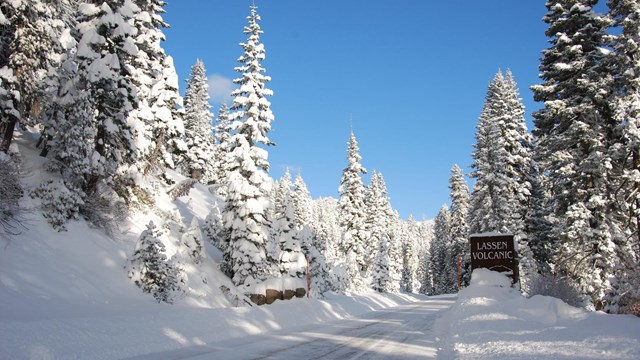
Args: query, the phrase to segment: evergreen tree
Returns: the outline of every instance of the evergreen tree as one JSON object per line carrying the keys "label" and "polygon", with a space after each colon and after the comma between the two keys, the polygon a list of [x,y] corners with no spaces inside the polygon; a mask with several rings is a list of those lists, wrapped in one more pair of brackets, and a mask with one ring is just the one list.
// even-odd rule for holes
{"label": "evergreen tree", "polygon": [[204,63],[198,59],[191,69],[190,79],[187,82],[187,87],[184,100],[185,108],[184,121],[186,144],[189,150],[183,160],[182,169],[186,175],[198,180],[208,183],[212,180],[213,172],[211,161],[213,156],[213,139],[211,123],[212,119],[212,115],[210,109],[207,78]]}
{"label": "evergreen tree", "polygon": [[63,42],[70,37],[62,34],[69,31],[67,25],[63,20],[71,5],[69,0],[56,1],[50,0],[25,0],[21,1],[4,1],[0,3],[0,151],[7,152],[12,141],[15,127],[19,122],[33,124],[43,105],[44,80],[49,71],[59,66],[61,56],[65,51]]}
{"label": "evergreen tree", "polygon": [[549,0],[546,5],[548,10],[544,20],[549,26],[546,34],[550,39],[551,47],[543,52],[540,69],[544,83],[532,87],[535,100],[544,102],[544,108],[534,113],[534,133],[538,138],[536,156],[543,172],[548,175],[550,190],[554,200],[551,206],[556,218],[552,235],[560,241],[555,261],[557,272],[567,276],[596,308],[602,308],[605,294],[610,287],[609,281],[615,259],[613,238],[617,231],[610,215],[612,205],[610,191],[612,160],[609,154],[614,128],[610,106],[607,101],[611,88],[612,77],[605,68],[607,52],[602,50],[606,44],[607,36],[605,32],[610,23],[609,19],[593,11],[596,0]]}
{"label": "evergreen tree", "polygon": [[185,259],[189,259],[192,264],[200,264],[205,256],[202,237],[202,233],[199,226],[198,219],[194,216],[189,227],[186,232],[182,235],[180,243],[180,254]]}
{"label": "evergreen tree", "polygon": [[165,246],[161,239],[164,235],[163,231],[155,226],[152,221],[147,226],[146,230],[143,231],[136,244],[135,251],[130,259],[129,270],[129,278],[146,293],[151,293],[158,302],[166,302],[171,303],[174,301],[175,293],[182,291],[181,282],[181,275],[176,267],[172,263],[168,262],[165,252]]}
{"label": "evergreen tree", "polygon": [[281,251],[279,256],[280,266],[280,270],[283,275],[302,279],[305,272],[304,266],[305,266],[304,256],[302,250],[302,244],[299,229],[295,224],[295,209],[293,199],[292,183],[288,169],[284,176],[278,183],[275,199],[274,212],[275,212],[274,219],[272,223],[272,230]]}
{"label": "evergreen tree", "polygon": [[477,128],[472,177],[476,179],[471,198],[471,209],[469,223],[471,233],[494,232],[520,234],[524,229],[524,223],[530,195],[531,186],[528,181],[528,174],[531,167],[531,140],[526,127],[524,116],[524,108],[518,94],[517,87],[509,70],[505,78],[500,70],[489,85],[485,102]]}
{"label": "evergreen tree", "polygon": [[231,123],[228,116],[228,109],[226,103],[223,103],[220,107],[214,128],[214,142],[213,165],[213,183],[218,184],[217,193],[224,196],[227,194],[224,186],[227,177],[226,160],[229,148],[230,148],[231,130]]}
{"label": "evergreen tree", "polygon": [[273,264],[268,262],[265,246],[269,240],[269,224],[266,213],[269,206],[269,194],[271,190],[271,183],[267,173],[269,166],[267,159],[267,151],[257,146],[260,144],[267,145],[272,144],[267,135],[274,117],[270,109],[270,103],[267,99],[273,92],[264,86],[271,78],[262,74],[266,71],[260,64],[265,58],[264,46],[260,42],[261,29],[258,23],[260,18],[256,11],[256,6],[252,6],[248,25],[243,32],[249,36],[247,42],[240,44],[245,52],[238,60],[242,65],[234,69],[242,75],[233,81],[241,87],[231,94],[234,98],[229,119],[233,121],[230,127],[234,134],[231,138],[226,168],[228,172],[227,183],[227,200],[224,211],[224,223],[228,233],[230,246],[225,254],[225,262],[229,268],[234,282],[237,286],[244,284],[248,291],[253,285],[267,278],[273,272]]}
{"label": "evergreen tree", "polygon": [[141,154],[142,168],[147,172],[152,169],[161,171],[160,167],[174,168],[174,157],[183,152],[187,151],[184,141],[184,127],[178,107],[182,105],[182,99],[178,92],[178,81],[172,57],[166,55],[161,45],[165,38],[162,29],[169,27],[162,17],[166,3],[161,0],[135,0],[140,10],[135,19],[136,32],[135,43],[140,50],[134,61],[133,77],[138,89],[138,107],[130,114],[130,118],[137,123],[137,144]]}
{"label": "evergreen tree", "polygon": [[429,267],[432,279],[433,286],[430,294],[435,295],[447,293],[451,283],[452,276],[446,272],[448,269],[445,263],[449,257],[447,254],[450,234],[450,216],[448,207],[445,203],[440,209],[434,220],[434,237],[430,244],[429,255]]}
{"label": "evergreen tree", "polygon": [[293,199],[295,210],[295,223],[298,228],[300,228],[306,225],[311,225],[313,216],[312,211],[312,199],[302,176],[298,174],[295,179],[293,186],[294,188]]}
{"label": "evergreen tree", "polygon": [[87,192],[95,191],[99,182],[104,180],[111,182],[119,171],[135,164],[137,152],[134,142],[133,130],[127,120],[129,114],[137,105],[136,87],[132,79],[132,60],[139,53],[133,37],[134,31],[134,18],[139,8],[129,0],[95,0],[81,5],[78,26],[80,39],[75,57],[78,67],[79,83],[84,83],[95,112],[93,123],[95,134],[93,141],[95,153],[92,157],[93,172],[87,186]]}
{"label": "evergreen tree", "polygon": [[640,5],[637,1],[627,0],[610,0],[608,3],[610,16],[619,32],[613,39],[612,46],[615,54],[609,58],[610,63],[609,67],[615,75],[614,90],[609,101],[614,107],[614,120],[617,125],[620,136],[612,148],[612,152],[616,165],[614,169],[618,178],[614,185],[615,208],[621,229],[622,236],[615,240],[619,262],[615,263],[615,278],[608,311],[617,312],[629,311],[629,307],[634,299],[640,299],[640,181],[637,176],[640,166],[640,17]]}
{"label": "evergreen tree", "polygon": [[[450,211],[450,250],[447,255],[445,266],[449,268],[448,273],[450,275],[458,273],[457,269],[458,257],[460,258],[461,264],[460,282],[462,287],[469,284],[471,273],[470,260],[470,251],[468,238],[469,234],[469,228],[467,222],[470,206],[468,188],[462,170],[458,165],[454,165],[451,171],[452,175],[449,181],[450,196],[452,201]],[[456,289],[449,288],[450,292]],[[455,281],[457,288],[457,278]]]}
{"label": "evergreen tree", "polygon": [[353,259],[356,264],[348,264],[351,266],[349,275],[352,282],[351,286],[353,290],[357,290],[363,286],[363,278],[369,266],[368,259],[369,250],[366,242],[365,223],[365,187],[362,180],[361,175],[366,173],[366,169],[360,164],[361,158],[357,141],[352,130],[350,137],[347,155],[348,163],[347,167],[344,169],[339,190],[340,194],[339,207],[340,205],[340,223],[343,233],[343,237],[341,241],[340,248],[341,252],[349,259]]}
{"label": "evergreen tree", "polygon": [[373,250],[368,260],[372,265],[372,289],[382,292],[393,291],[393,286],[391,272],[390,248],[391,244],[388,231],[391,224],[390,214],[386,212],[388,201],[384,180],[381,175],[374,170],[365,200],[366,209],[367,213],[365,221],[368,235],[368,242]]}

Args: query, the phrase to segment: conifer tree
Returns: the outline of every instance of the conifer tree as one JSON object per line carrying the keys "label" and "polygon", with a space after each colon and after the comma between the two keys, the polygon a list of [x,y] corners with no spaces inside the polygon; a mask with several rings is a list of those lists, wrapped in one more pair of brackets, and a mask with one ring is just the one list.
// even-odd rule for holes
{"label": "conifer tree", "polygon": [[230,273],[236,286],[244,284],[248,291],[251,286],[267,278],[273,271],[273,264],[268,261],[265,247],[269,239],[269,223],[267,217],[271,187],[271,182],[267,174],[269,167],[266,150],[258,145],[273,145],[267,135],[274,117],[270,109],[270,103],[266,98],[274,93],[264,85],[271,79],[262,73],[266,71],[260,64],[265,58],[264,45],[259,42],[262,31],[258,23],[260,18],[254,5],[248,18],[249,25],[243,30],[248,36],[247,42],[241,44],[244,51],[238,61],[241,65],[234,69],[242,75],[233,81],[241,87],[232,92],[233,102],[229,119],[233,121],[231,127],[233,134],[231,138],[226,168],[228,172],[227,183],[227,199],[224,211],[224,221],[229,237],[229,247],[225,257],[225,262],[231,270]]}
{"label": "conifer tree", "polygon": [[61,20],[70,6],[70,0],[55,1],[49,0],[26,0],[22,1],[4,1],[0,3],[0,151],[7,152],[12,141],[15,127],[19,122],[33,124],[40,110],[44,105],[42,101],[46,75],[60,65],[60,57],[65,51],[62,42],[70,37],[62,34],[68,30],[67,24]]}
{"label": "conifer tree", "polygon": [[306,225],[311,225],[312,221],[312,198],[302,177],[299,173],[295,179],[293,186],[294,187],[293,198],[295,210],[295,222],[297,227],[301,228]]}
{"label": "conifer tree", "polygon": [[340,194],[339,207],[340,205],[340,224],[343,232],[343,236],[340,246],[341,253],[354,260],[356,264],[351,264],[350,277],[352,289],[357,289],[363,286],[363,278],[369,266],[368,259],[368,244],[366,243],[365,224],[365,187],[362,180],[361,175],[366,173],[366,169],[360,164],[361,158],[357,141],[352,130],[350,134],[347,154],[348,164],[343,173],[339,190]]}
{"label": "conifer tree", "polygon": [[543,172],[547,174],[551,193],[554,200],[551,206],[556,218],[552,235],[560,241],[555,261],[557,272],[568,277],[585,296],[586,303],[601,309],[605,295],[610,287],[609,281],[615,259],[613,238],[618,231],[609,213],[612,205],[608,186],[613,181],[611,170],[613,161],[609,154],[614,128],[610,106],[607,101],[613,78],[605,68],[607,52],[602,50],[606,44],[606,31],[611,21],[593,10],[596,0],[555,0],[546,2],[548,11],[544,18],[549,27],[546,33],[552,46],[543,52],[540,69],[543,84],[532,86],[535,100],[544,102],[544,108],[534,113],[534,134],[538,137],[536,157]]}
{"label": "conifer tree", "polygon": [[93,140],[95,154],[92,158],[93,173],[88,183],[88,192],[95,191],[99,182],[105,180],[110,183],[121,169],[135,164],[138,152],[135,145],[131,124],[127,121],[129,113],[137,106],[136,87],[132,79],[132,59],[139,53],[133,37],[134,31],[134,18],[139,8],[129,0],[96,0],[81,4],[78,22],[80,39],[75,57],[78,67],[79,83],[85,83],[90,99],[95,111],[93,122],[95,129],[95,136]]}
{"label": "conifer tree", "polygon": [[185,138],[188,151],[183,159],[182,168],[186,175],[195,179],[201,180],[205,183],[209,183],[212,179],[213,173],[212,165],[213,149],[213,139],[211,123],[212,119],[212,115],[210,109],[207,78],[204,63],[198,59],[191,69],[190,78],[187,82],[187,87],[184,100],[185,108],[184,120],[185,134]]}
{"label": "conifer tree", "polygon": [[226,181],[227,175],[226,163],[227,155],[230,146],[231,132],[231,123],[228,116],[228,108],[226,103],[223,103],[220,107],[214,128],[214,142],[213,165],[213,183],[218,184],[217,193],[220,195],[226,195],[226,191],[224,185]]}
{"label": "conifer tree", "polygon": [[[468,242],[469,230],[467,222],[470,207],[469,202],[469,198],[468,187],[466,183],[462,169],[458,165],[454,165],[451,170],[452,175],[449,181],[450,196],[452,201],[450,211],[450,251],[448,251],[448,256],[445,260],[445,266],[449,268],[448,274],[457,274],[457,267],[458,257],[460,257],[461,265],[461,285],[465,286],[469,284],[471,274],[469,240]],[[457,288],[457,278],[455,282]],[[450,291],[456,290],[451,288]]]}
{"label": "conifer tree", "polygon": [[640,181],[637,176],[640,166],[640,18],[640,3],[632,0],[608,0],[609,14],[619,33],[613,37],[612,48],[614,52],[609,59],[609,67],[615,75],[614,90],[609,101],[615,107],[613,116],[621,135],[612,149],[614,159],[617,165],[613,167],[619,180],[615,182],[615,208],[621,229],[622,236],[615,240],[619,261],[615,263],[615,279],[607,310],[614,312],[627,312],[633,301],[640,299]]}
{"label": "conifer tree", "polygon": [[388,201],[384,180],[381,175],[374,170],[372,175],[371,182],[366,195],[365,202],[367,212],[365,221],[367,229],[368,239],[369,246],[372,250],[369,255],[368,261],[372,263],[372,285],[373,289],[381,292],[393,291],[393,286],[391,274],[392,269],[390,255],[391,240],[388,233],[391,222],[390,214],[386,212]]}
{"label": "conifer tree", "polygon": [[175,168],[174,157],[183,152],[187,151],[184,141],[184,127],[181,114],[178,109],[182,104],[182,99],[178,92],[178,81],[172,57],[166,55],[161,44],[165,39],[162,29],[169,27],[162,17],[166,2],[159,0],[135,0],[140,10],[135,19],[135,24],[137,31],[135,38],[136,45],[140,50],[133,63],[134,68],[133,74],[138,91],[138,107],[130,115],[133,121],[137,121],[137,140],[138,148],[141,154],[142,167],[146,173],[151,169],[161,172],[161,167]]}
{"label": "conifer tree", "polygon": [[452,276],[446,273],[448,269],[446,266],[446,261],[449,257],[447,254],[450,235],[450,216],[448,207],[445,203],[440,209],[434,220],[434,235],[433,239],[430,243],[429,256],[429,267],[432,279],[432,286],[431,295],[445,294],[450,286]]}
{"label": "conifer tree", "polygon": [[475,150],[473,154],[474,162],[472,166],[474,170],[471,176],[476,179],[471,198],[471,209],[469,223],[471,233],[489,232],[493,231],[505,233],[520,234],[524,229],[524,225],[531,187],[528,181],[528,174],[531,167],[531,140],[526,127],[524,116],[524,107],[518,95],[517,87],[509,70],[505,78],[500,70],[489,85],[485,102],[477,128]]}
{"label": "conifer tree", "polygon": [[156,227],[152,220],[142,233],[137,242],[134,253],[130,259],[129,270],[129,278],[146,293],[151,293],[158,302],[164,302],[173,303],[176,292],[182,291],[181,282],[181,275],[178,269],[167,260],[165,246],[161,239],[164,235],[164,232]]}

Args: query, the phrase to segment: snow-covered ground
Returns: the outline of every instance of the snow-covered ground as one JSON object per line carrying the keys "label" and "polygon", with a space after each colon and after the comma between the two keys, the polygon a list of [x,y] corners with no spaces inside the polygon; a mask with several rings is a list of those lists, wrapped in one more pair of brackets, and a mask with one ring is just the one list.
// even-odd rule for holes
{"label": "snow-covered ground", "polygon": [[528,298],[523,297],[519,292],[510,287],[510,279],[501,274],[482,269],[474,270],[471,286],[459,292],[457,301],[436,323],[436,330],[440,343],[439,358],[446,359],[640,359],[640,318],[629,315],[610,315],[599,312],[589,312],[570,306],[558,299],[539,295]]}
{"label": "snow-covered ground", "polygon": [[[296,339],[291,345],[312,344],[316,339],[311,334],[334,336],[336,327],[353,327],[360,339],[350,339],[369,352],[356,352],[363,358],[386,358],[393,346],[410,347],[417,357],[448,359],[485,359],[508,358],[543,359],[640,359],[640,319],[630,316],[616,316],[586,312],[569,306],[554,298],[538,296],[528,299],[509,287],[507,277],[486,271],[475,272],[471,286],[461,292],[452,308],[453,296],[429,298],[421,295],[368,293],[352,296],[330,294],[323,300],[304,298],[277,302],[270,306],[234,308],[220,290],[220,286],[232,287],[231,282],[217,268],[220,252],[206,243],[206,257],[200,267],[187,267],[190,290],[173,305],[157,303],[151,295],[142,293],[128,278],[125,267],[139,235],[150,220],[173,231],[189,225],[194,218],[202,225],[214,199],[206,187],[197,184],[188,195],[173,201],[162,190],[156,199],[157,208],[148,214],[134,213],[121,227],[115,240],[81,220],[68,222],[67,232],[54,232],[37,209],[38,201],[26,196],[22,205],[32,208],[23,233],[9,241],[0,240],[0,359],[120,359],[134,357],[145,359],[199,356],[207,359],[207,353],[224,343],[247,347],[244,353],[233,352],[234,356],[252,358],[275,346],[282,351],[283,339]],[[25,186],[36,186],[48,175],[39,171],[42,160],[28,143],[34,142],[33,135],[21,132],[17,140],[24,163]],[[405,338],[358,330],[358,324],[393,323],[392,332],[417,319],[436,324],[420,327]],[[423,309],[409,317],[397,315],[408,309]],[[167,253],[170,257],[176,250],[177,244],[167,243]],[[335,346],[336,342],[326,342],[320,347]],[[217,353],[216,358],[232,357],[224,353]],[[274,344],[267,339],[274,333]]]}

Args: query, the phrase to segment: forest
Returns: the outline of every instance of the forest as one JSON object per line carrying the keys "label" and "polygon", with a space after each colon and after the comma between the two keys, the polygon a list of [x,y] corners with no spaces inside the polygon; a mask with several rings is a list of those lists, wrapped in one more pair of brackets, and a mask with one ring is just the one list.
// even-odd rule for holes
{"label": "forest", "polygon": [[[534,129],[527,130],[524,107],[512,72],[499,70],[489,84],[478,120],[470,175],[453,163],[449,183],[451,203],[442,207],[433,221],[402,220],[393,208],[382,173],[373,171],[369,185],[361,177],[366,173],[354,130],[349,135],[338,198],[312,199],[301,175],[270,178],[268,152],[272,122],[270,79],[263,65],[265,51],[257,6],[249,7],[231,103],[212,113],[204,63],[199,60],[193,65],[183,98],[171,56],[163,50],[164,0],[5,0],[0,7],[0,237],[9,240],[27,226],[22,197],[35,198],[52,231],[64,232],[69,222],[82,218],[108,234],[116,234],[119,222],[135,213],[161,214],[158,193],[168,194],[174,200],[188,193],[197,184],[204,184],[215,198],[205,222],[183,226],[159,226],[149,221],[129,255],[125,276],[160,302],[173,303],[186,291],[184,267],[197,266],[205,255],[205,241],[221,252],[220,270],[234,283],[236,293],[262,304],[266,288],[289,293],[304,288],[309,274],[310,293],[321,298],[325,292],[355,293],[368,289],[384,292],[417,292],[430,295],[452,293],[470,283],[469,235],[483,233],[514,234],[518,247],[522,293],[554,295],[586,309],[640,315],[640,4],[634,0],[608,0],[605,14],[594,10],[597,0],[547,0],[545,19],[549,44],[540,61],[540,83],[530,87],[542,108],[532,114]],[[21,155],[14,138],[26,132],[39,134],[31,146],[42,156],[42,182],[34,186],[21,182]],[[168,258],[165,247],[169,241],[179,242],[180,251]],[[173,215],[162,214],[169,224]],[[466,177],[474,181],[470,190]]]}

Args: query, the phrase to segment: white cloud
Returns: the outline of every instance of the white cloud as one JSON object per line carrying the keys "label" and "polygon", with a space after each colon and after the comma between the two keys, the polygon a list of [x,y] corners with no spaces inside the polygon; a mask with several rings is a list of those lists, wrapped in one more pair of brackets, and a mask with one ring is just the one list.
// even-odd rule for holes
{"label": "white cloud", "polygon": [[230,95],[235,88],[235,84],[229,79],[218,74],[213,74],[208,77],[209,95],[212,101],[219,103],[225,102],[230,103],[232,99]]}

